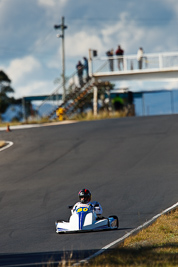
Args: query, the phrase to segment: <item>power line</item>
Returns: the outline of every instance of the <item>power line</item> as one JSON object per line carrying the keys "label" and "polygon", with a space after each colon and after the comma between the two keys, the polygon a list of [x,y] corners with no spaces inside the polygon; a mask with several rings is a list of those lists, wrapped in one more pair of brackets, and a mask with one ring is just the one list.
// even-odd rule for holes
{"label": "power line", "polygon": [[[69,18],[66,20],[71,21],[103,21],[110,22],[108,21],[114,22],[112,21],[116,22],[121,21],[121,19],[117,17],[113,18],[114,17],[110,18],[105,18],[107,17],[101,18],[94,18],[90,17],[92,18]],[[135,18],[131,17],[133,18],[128,19],[130,18],[123,19],[126,21],[145,21],[149,22],[149,21],[151,22],[164,21],[162,22],[167,21],[178,21],[178,18],[167,18],[169,17],[165,18],[166,17],[162,18]]]}

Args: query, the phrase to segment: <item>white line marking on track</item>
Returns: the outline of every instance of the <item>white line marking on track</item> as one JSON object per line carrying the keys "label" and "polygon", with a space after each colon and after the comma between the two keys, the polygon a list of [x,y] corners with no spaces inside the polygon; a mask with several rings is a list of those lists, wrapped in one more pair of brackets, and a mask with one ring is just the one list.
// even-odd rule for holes
{"label": "white line marking on track", "polygon": [[101,254],[105,251],[113,246],[122,242],[128,237],[133,234],[148,226],[152,223],[159,217],[162,215],[163,215],[174,209],[178,206],[178,201],[177,203],[158,214],[153,217],[148,221],[126,234],[122,237],[112,242],[101,249],[92,255],[87,258],[82,260],[77,263],[76,263],[71,266],[76,266],[82,264],[82,263],[86,263],[93,258]]}
{"label": "white line marking on track", "polygon": [[9,141],[5,141],[5,143],[9,143],[8,144],[1,148],[0,147],[0,151],[4,150],[8,148],[13,145],[13,142]]}

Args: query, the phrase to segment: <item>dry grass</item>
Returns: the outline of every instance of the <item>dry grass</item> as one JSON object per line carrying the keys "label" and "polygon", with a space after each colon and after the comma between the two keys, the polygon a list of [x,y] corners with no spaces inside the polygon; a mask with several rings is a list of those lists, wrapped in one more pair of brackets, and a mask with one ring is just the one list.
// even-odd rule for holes
{"label": "dry grass", "polygon": [[[124,111],[116,111],[108,112],[104,111],[100,112],[95,116],[94,117],[92,110],[91,112],[78,114],[76,115],[71,119],[64,115],[64,117],[63,115],[64,120],[69,120],[86,121],[97,120],[113,118],[119,118],[128,116],[128,111],[126,110],[122,110]],[[0,127],[6,127],[9,123],[9,126],[23,125],[32,124],[39,124],[55,122],[59,122],[60,120],[57,118],[52,120],[47,117],[42,117],[44,118],[35,118],[28,120],[24,122],[20,122],[16,121],[12,122],[0,122]]]}
{"label": "dry grass", "polygon": [[6,127],[7,125],[12,126],[21,125],[36,124],[40,124],[54,122],[59,121],[58,119],[54,120],[50,120],[48,117],[44,117],[42,118],[36,118],[29,120],[28,120],[24,122],[17,122],[19,121],[11,122],[2,122],[0,123],[0,127]]}
{"label": "dry grass", "polygon": [[103,112],[99,112],[95,117],[93,114],[93,112],[90,112],[81,114],[77,114],[77,115],[73,117],[73,120],[85,121],[98,120],[104,119],[117,118],[126,117],[127,115],[127,111],[113,112],[101,111]]}
{"label": "dry grass", "polygon": [[5,141],[1,141],[0,139],[0,147],[1,149],[4,145],[5,147],[6,142],[5,144]]}
{"label": "dry grass", "polygon": [[[160,216],[153,224],[148,227],[144,229],[134,236],[128,237],[124,242],[114,249],[108,250],[104,253],[88,262],[76,266],[99,267],[117,267],[115,266],[133,267],[137,266],[142,267],[163,267],[172,267],[178,266],[178,208],[167,215]],[[62,261],[58,265],[58,267],[73,266],[74,262],[72,258],[72,252],[70,257],[63,257]],[[52,267],[55,265],[50,261],[48,267]]]}
{"label": "dry grass", "polygon": [[124,241],[124,243],[102,255],[97,258],[92,260],[88,266],[152,266],[178,266],[178,208],[176,211],[169,213],[171,214],[161,216],[157,221],[147,228],[142,230],[136,236],[131,236]]}

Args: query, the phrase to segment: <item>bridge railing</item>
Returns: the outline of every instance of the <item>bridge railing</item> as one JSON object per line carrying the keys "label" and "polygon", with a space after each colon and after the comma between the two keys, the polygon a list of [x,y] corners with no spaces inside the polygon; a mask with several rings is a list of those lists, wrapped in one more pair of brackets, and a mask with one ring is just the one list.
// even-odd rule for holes
{"label": "bridge railing", "polygon": [[137,58],[137,55],[130,55],[118,56],[108,57],[94,58],[92,68],[93,66],[93,73],[102,72],[102,73],[107,72],[119,71],[126,72],[136,70],[147,70],[160,69],[158,70],[169,68],[173,68],[178,67],[178,52],[172,52],[168,53],[160,53],[148,54],[144,54],[141,61],[141,69]]}

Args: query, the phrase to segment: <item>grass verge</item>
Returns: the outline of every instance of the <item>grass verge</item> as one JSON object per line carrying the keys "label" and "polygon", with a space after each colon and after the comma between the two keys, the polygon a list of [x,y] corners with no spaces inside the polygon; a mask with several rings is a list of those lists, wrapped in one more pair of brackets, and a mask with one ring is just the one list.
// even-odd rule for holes
{"label": "grass verge", "polygon": [[178,209],[166,215],[163,215],[159,218],[152,225],[145,229],[144,229],[134,236],[131,236],[124,241],[124,243],[92,260],[89,262],[88,266],[152,266],[178,266]]}
{"label": "grass verge", "polygon": [[[142,230],[137,234],[129,237],[121,244],[116,247],[116,248],[108,250],[99,256],[89,261],[80,265],[77,264],[78,267],[84,266],[91,267],[114,267],[116,266],[133,267],[137,266],[142,267],[169,267],[178,266],[178,207],[176,209],[167,214],[160,217],[150,226]],[[69,258],[64,256],[61,262],[57,266],[59,267],[70,266],[75,266],[75,263],[72,259],[72,252]],[[47,266],[52,267],[56,266],[50,261]]]}
{"label": "grass verge", "polygon": [[[72,117],[72,119],[71,119],[64,115],[64,120],[69,120],[74,121],[72,120],[83,121],[100,120],[104,119],[117,118],[126,117],[128,116],[128,112],[127,110],[123,110],[123,111],[108,112],[104,111],[100,112],[95,116],[94,117],[93,112],[83,113],[78,114]],[[53,119],[49,119],[48,117],[39,118],[35,117],[33,119],[27,120],[23,122],[14,121],[12,122],[1,122],[0,120],[0,127],[6,127],[7,125],[12,126],[20,125],[35,124],[41,124],[54,122],[58,122],[61,121],[57,118]]]}
{"label": "grass verge", "polygon": [[35,124],[41,124],[53,122],[59,121],[58,119],[54,120],[49,120],[49,118],[45,117],[37,119],[34,118],[32,121],[32,119],[27,121],[21,122],[17,121],[11,122],[0,122],[0,127],[6,127],[7,125],[12,126],[22,125]]}
{"label": "grass verge", "polygon": [[105,111],[99,112],[96,116],[92,114],[94,113],[92,112],[76,114],[75,116],[73,116],[72,120],[85,121],[99,120],[106,119],[116,118],[127,117],[127,111],[123,110],[125,111],[121,111],[117,112],[118,111],[113,112],[109,112]]}

